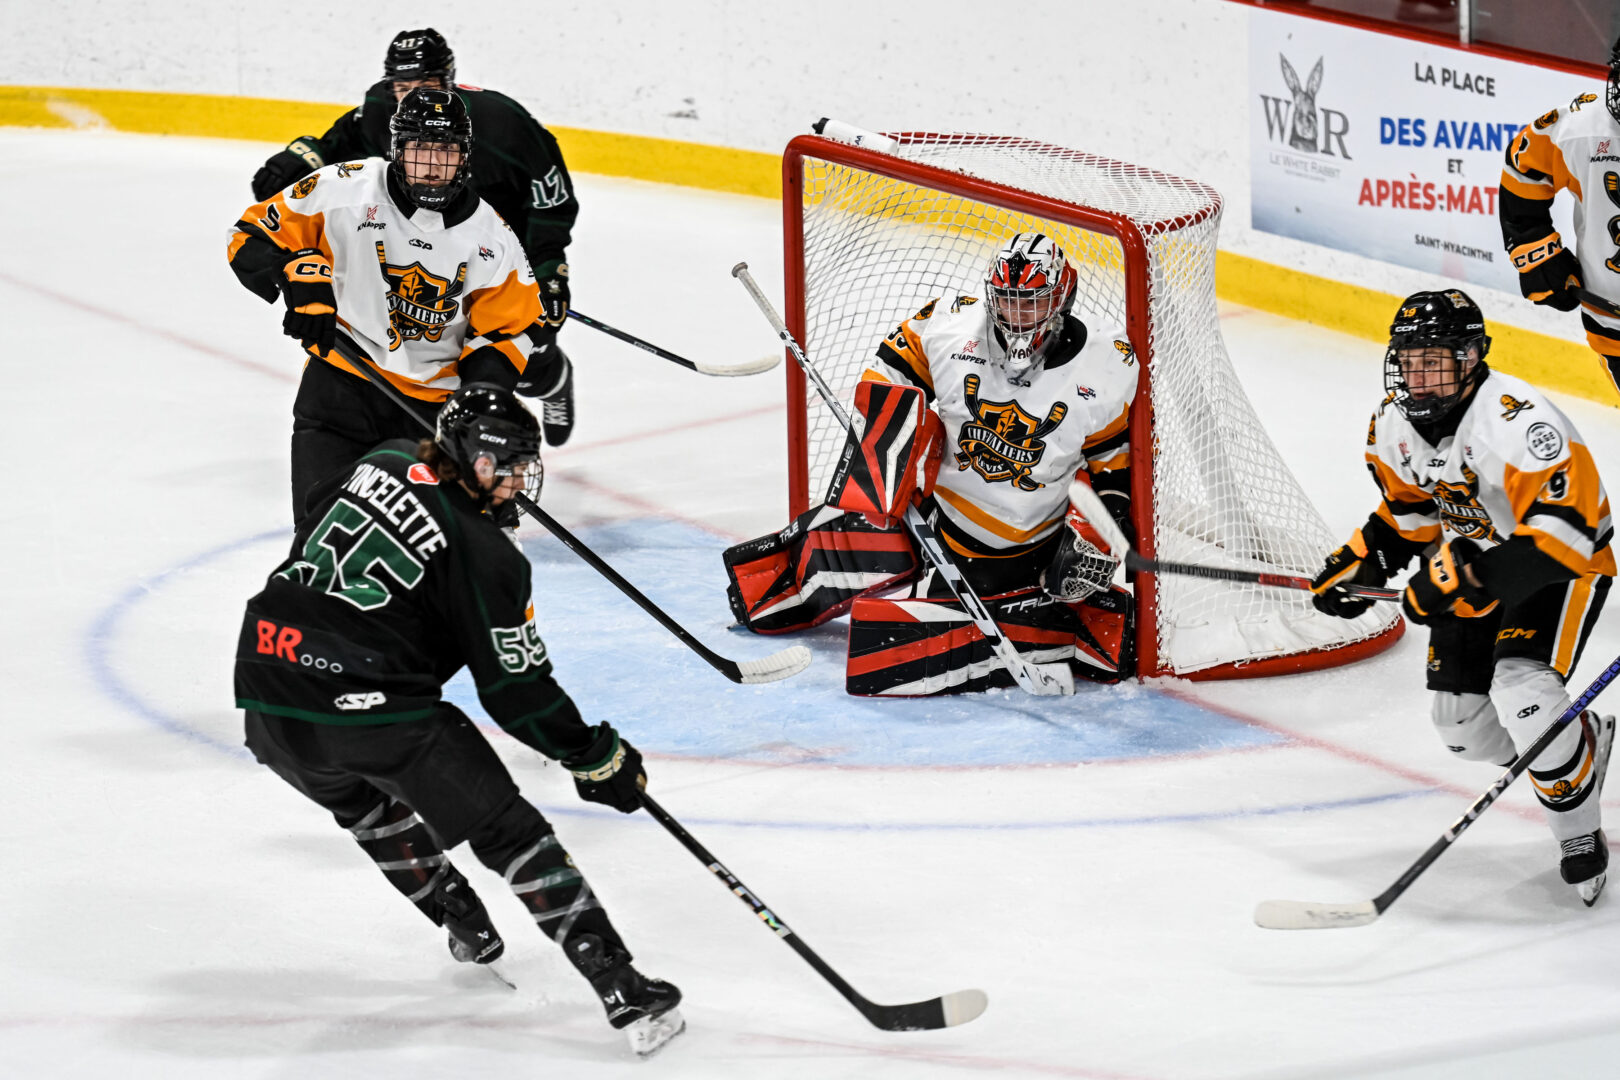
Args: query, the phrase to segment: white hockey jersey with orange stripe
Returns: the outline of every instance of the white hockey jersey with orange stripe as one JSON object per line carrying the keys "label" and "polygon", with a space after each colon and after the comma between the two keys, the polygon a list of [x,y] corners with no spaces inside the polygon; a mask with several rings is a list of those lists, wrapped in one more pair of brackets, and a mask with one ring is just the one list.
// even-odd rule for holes
{"label": "white hockey jersey with orange stripe", "polygon": [[1454,434],[1432,446],[1400,412],[1386,401],[1372,417],[1365,458],[1385,498],[1377,513],[1409,540],[1428,543],[1465,537],[1488,549],[1514,536],[1529,536],[1538,549],[1577,575],[1615,573],[1609,501],[1592,455],[1572,422],[1540,390],[1520,379],[1492,370],[1477,390]]}
{"label": "white hockey jersey with orange stripe", "polygon": [[1045,537],[1060,524],[1068,508],[1068,483],[1081,471],[1101,472],[1126,467],[1129,462],[1129,412],[1141,370],[1122,328],[1084,319],[1086,336],[1078,354],[1056,368],[1040,365],[1015,378],[1003,366],[985,303],[974,297],[958,296],[946,308],[942,300],[933,301],[887,336],[862,378],[919,386],[944,425],[944,454],[934,493],[950,529],[985,547],[1000,550],[1025,546]]}
{"label": "white hockey jersey with orange stripe", "polygon": [[[470,216],[448,227],[442,213],[417,207],[408,215],[391,199],[386,182],[387,162],[379,158],[327,166],[246,211],[229,233],[228,256],[233,262],[250,235],[261,236],[289,253],[314,247],[325,254],[332,265],[339,324],[401,390],[420,399],[439,402],[460,386],[457,362],[480,346],[495,346],[521,373],[532,345],[524,331],[541,317],[536,280],[516,235],[490,206],[480,200]],[[322,358],[347,371],[350,366],[333,352]]]}
{"label": "white hockey jersey with orange stripe", "polygon": [[[1576,200],[1573,210],[1574,237],[1562,237],[1565,248],[1574,249],[1586,288],[1620,303],[1620,243],[1610,231],[1610,223],[1620,212],[1620,123],[1607,111],[1601,92],[1580,94],[1567,108],[1553,109],[1521,129],[1508,150],[1501,180],[1503,189],[1523,199],[1550,204],[1560,190],[1569,190]],[[1620,321],[1587,307],[1584,312],[1610,333],[1591,343],[1600,352],[1613,353],[1613,339],[1620,338]]]}

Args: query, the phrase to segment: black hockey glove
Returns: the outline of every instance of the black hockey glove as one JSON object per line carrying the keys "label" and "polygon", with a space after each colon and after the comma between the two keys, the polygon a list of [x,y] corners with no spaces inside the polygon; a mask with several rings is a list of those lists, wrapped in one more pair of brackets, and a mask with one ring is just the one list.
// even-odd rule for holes
{"label": "black hockey glove", "polygon": [[621,739],[610,724],[604,722],[596,726],[593,741],[579,752],[561,760],[561,764],[573,773],[578,794],[583,800],[611,806],[623,813],[632,813],[641,806],[640,792],[646,781],[641,755],[628,741]]}
{"label": "black hockey glove", "polygon": [[1580,303],[1571,289],[1583,286],[1580,268],[1575,255],[1562,245],[1560,234],[1554,232],[1544,237],[1512,248],[1510,252],[1513,264],[1518,271],[1522,295],[1536,304],[1550,306],[1561,311],[1571,311]]}
{"label": "black hockey glove", "polygon": [[570,301],[569,268],[565,262],[552,261],[535,268],[542,311],[542,323],[556,331],[565,322]]}
{"label": "black hockey glove", "polygon": [[1427,624],[1439,616],[1452,613],[1461,604],[1467,605],[1466,609],[1456,610],[1456,614],[1468,617],[1481,614],[1494,604],[1483,589],[1468,583],[1465,567],[1480,556],[1480,548],[1471,540],[1457,538],[1446,543],[1411,577],[1402,599],[1402,610],[1414,623]]}
{"label": "black hockey glove", "polygon": [[336,301],[332,283],[332,267],[325,255],[317,249],[311,248],[293,253],[284,264],[283,299],[288,309],[283,320],[283,333],[300,341],[307,348],[314,345],[323,356],[334,348],[336,332]]}
{"label": "black hockey glove", "polygon": [[322,167],[325,163],[317,148],[318,143],[314,136],[300,136],[289,144],[287,148],[273,155],[255,174],[251,182],[253,198],[257,201],[262,201],[313,171]]}

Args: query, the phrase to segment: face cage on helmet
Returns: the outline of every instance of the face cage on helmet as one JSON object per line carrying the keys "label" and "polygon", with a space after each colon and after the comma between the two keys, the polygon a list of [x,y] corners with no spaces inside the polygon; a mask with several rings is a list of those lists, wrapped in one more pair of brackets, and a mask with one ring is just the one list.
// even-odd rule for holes
{"label": "face cage on helmet", "polygon": [[1606,106],[1611,115],[1616,121],[1620,123],[1620,61],[1620,43],[1618,43],[1614,55],[1611,59],[1611,65],[1606,90]]}
{"label": "face cage on helmet", "polygon": [[[414,202],[425,209],[436,210],[448,205],[467,184],[469,179],[470,143],[459,140],[437,139],[427,136],[412,134],[399,136],[393,151],[391,166],[396,169],[400,184],[409,194]],[[461,157],[454,174],[446,184],[438,185],[411,182],[403,159],[409,151],[406,144],[410,142],[425,143],[452,143],[461,149]]]}
{"label": "face cage on helmet", "polygon": [[[1386,350],[1384,369],[1384,385],[1387,393],[1392,395],[1394,404],[1404,417],[1415,422],[1435,422],[1441,420],[1453,410],[1473,386],[1485,351],[1484,338],[1471,338],[1464,341],[1448,340],[1432,340],[1417,342],[1390,343]],[[1399,356],[1401,349],[1434,348],[1450,348],[1457,373],[1449,393],[1427,395],[1419,399],[1412,396]],[[1481,356],[1472,360],[1469,354],[1475,347]]]}

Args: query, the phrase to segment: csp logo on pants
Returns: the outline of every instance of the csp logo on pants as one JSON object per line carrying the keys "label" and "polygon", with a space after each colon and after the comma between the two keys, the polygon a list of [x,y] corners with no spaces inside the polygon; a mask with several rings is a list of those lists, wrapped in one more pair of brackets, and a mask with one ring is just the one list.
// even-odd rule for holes
{"label": "csp logo on pants", "polygon": [[367,692],[363,693],[347,693],[336,698],[334,704],[339,710],[348,711],[364,711],[385,703],[386,695],[380,692]]}

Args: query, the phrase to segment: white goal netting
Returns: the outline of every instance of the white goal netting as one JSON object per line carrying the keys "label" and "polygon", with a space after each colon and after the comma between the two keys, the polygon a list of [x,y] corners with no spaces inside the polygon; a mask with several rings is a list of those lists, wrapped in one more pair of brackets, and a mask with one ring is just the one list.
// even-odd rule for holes
{"label": "white goal netting", "polygon": [[[1220,336],[1214,286],[1220,195],[1203,184],[1025,139],[963,134],[897,135],[895,153],[874,156],[825,139],[795,139],[788,156],[799,160],[802,253],[796,252],[791,194],[788,212],[789,311],[796,313],[795,267],[802,276],[802,343],[832,387],[846,400],[881,338],[932,298],[980,293],[986,263],[1001,241],[1016,231],[1041,231],[1058,239],[1080,275],[1075,315],[1127,325],[1149,373],[1135,411],[1152,410],[1151,439],[1137,439],[1135,468],[1152,470],[1152,506],[1136,506],[1139,545],[1160,559],[1311,576],[1337,542],[1267,437],[1238,379]],[[1288,657],[1316,656],[1308,663],[1255,666],[1256,671],[1318,666],[1367,653],[1368,648],[1326,653],[1398,632],[1395,605],[1378,605],[1354,621],[1316,613],[1307,593],[1160,574],[1145,589],[1140,583],[1143,671],[1185,674]],[[812,391],[793,450],[808,473],[809,502],[820,502],[843,441],[843,432]]]}

